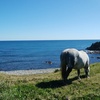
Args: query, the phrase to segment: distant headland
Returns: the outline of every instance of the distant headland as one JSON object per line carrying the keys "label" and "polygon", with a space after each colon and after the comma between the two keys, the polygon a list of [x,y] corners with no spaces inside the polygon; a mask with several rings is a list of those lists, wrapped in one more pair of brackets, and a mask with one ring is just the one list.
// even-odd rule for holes
{"label": "distant headland", "polygon": [[93,42],[91,46],[86,48],[86,49],[91,51],[88,53],[100,53],[100,42],[95,42],[94,44]]}

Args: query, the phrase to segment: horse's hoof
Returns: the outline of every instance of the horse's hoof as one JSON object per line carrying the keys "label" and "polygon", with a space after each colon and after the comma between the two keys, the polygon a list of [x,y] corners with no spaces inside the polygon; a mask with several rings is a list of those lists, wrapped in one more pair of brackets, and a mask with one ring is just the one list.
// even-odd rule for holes
{"label": "horse's hoof", "polygon": [[66,79],[64,80],[63,81],[63,85],[66,85],[68,82],[68,80]]}
{"label": "horse's hoof", "polygon": [[63,80],[63,85],[66,85],[67,84],[67,80]]}
{"label": "horse's hoof", "polygon": [[88,76],[85,78],[89,79],[91,77]]}
{"label": "horse's hoof", "polygon": [[81,79],[82,78],[78,77],[78,81],[81,81]]}
{"label": "horse's hoof", "polygon": [[66,100],[70,100],[67,96],[66,99]]}

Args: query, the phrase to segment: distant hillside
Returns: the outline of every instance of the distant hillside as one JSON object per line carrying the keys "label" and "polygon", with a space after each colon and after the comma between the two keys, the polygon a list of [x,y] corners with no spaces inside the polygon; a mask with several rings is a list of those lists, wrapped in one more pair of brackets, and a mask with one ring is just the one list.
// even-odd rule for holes
{"label": "distant hillside", "polygon": [[100,52],[100,42],[95,42],[97,43],[92,43],[92,45],[91,46],[86,48],[88,50],[99,50]]}

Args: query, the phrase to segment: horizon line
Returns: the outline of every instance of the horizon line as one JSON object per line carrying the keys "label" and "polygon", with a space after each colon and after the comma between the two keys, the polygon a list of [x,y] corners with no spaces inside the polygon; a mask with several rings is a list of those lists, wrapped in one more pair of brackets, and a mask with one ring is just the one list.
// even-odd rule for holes
{"label": "horizon line", "polygon": [[20,40],[14,39],[16,40],[0,40],[1,41],[60,41],[73,40],[100,40],[100,39],[46,39],[48,40],[44,39],[39,39],[41,40],[38,39],[34,40],[30,39],[32,40],[26,39],[21,39],[23,40],[19,39]]}

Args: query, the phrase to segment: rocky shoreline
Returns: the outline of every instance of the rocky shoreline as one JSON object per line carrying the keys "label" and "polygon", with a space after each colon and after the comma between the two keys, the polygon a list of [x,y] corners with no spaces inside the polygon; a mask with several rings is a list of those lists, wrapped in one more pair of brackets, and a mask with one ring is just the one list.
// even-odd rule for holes
{"label": "rocky shoreline", "polygon": [[56,71],[54,70],[59,70],[59,68],[50,68],[48,69],[44,69],[30,70],[23,70],[9,71],[0,71],[0,73],[11,75],[28,75],[37,74],[50,73]]}
{"label": "rocky shoreline", "polygon": [[96,50],[87,50],[85,51],[89,54],[100,54],[100,51]]}

